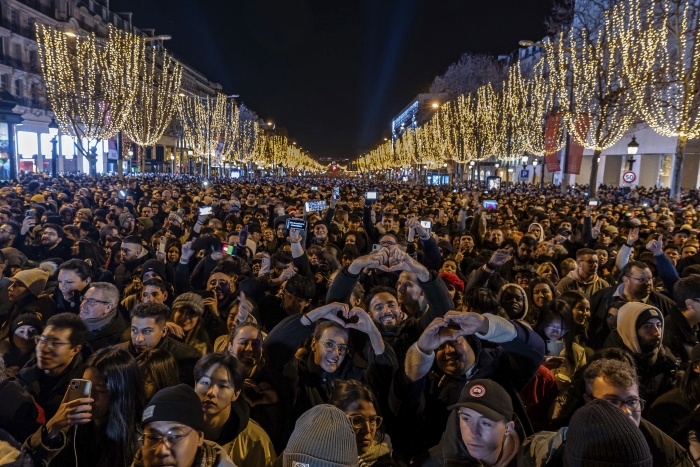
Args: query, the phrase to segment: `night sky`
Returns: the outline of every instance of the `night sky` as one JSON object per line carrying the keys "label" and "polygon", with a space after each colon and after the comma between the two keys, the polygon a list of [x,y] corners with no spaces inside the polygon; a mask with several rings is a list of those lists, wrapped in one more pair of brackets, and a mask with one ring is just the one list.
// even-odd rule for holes
{"label": "night sky", "polygon": [[266,120],[286,128],[292,140],[316,157],[353,158],[373,147],[389,135],[390,122],[417,93],[427,92],[434,77],[442,73],[465,52],[505,55],[516,49],[520,39],[538,40],[546,34],[544,20],[551,10],[553,0],[165,0],[110,0],[110,10],[117,12],[134,12],[133,23],[140,28],[155,28],[157,34],[168,34],[174,37],[165,43],[168,49],[212,80],[221,83],[226,94],[240,94],[239,99]]}

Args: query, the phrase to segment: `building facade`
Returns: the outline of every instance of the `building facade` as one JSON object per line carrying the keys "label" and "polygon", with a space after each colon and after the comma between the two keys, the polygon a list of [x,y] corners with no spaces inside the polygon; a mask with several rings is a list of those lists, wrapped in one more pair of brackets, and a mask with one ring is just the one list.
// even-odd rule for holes
{"label": "building facade", "polygon": [[[61,30],[74,32],[78,34],[94,33],[98,36],[107,36],[109,25],[145,37],[154,35],[154,31],[139,29],[133,25],[131,13],[117,13],[110,11],[109,0],[0,0],[0,87],[14,95],[19,102],[15,112],[22,114],[24,122],[15,128],[15,136],[18,170],[28,172],[51,172],[52,145],[48,127],[53,117],[44,90],[35,32],[35,24],[46,24]],[[141,161],[145,172],[171,172],[176,162],[169,157],[174,155],[180,169],[186,170],[187,149],[183,147],[180,124],[174,119],[165,134],[155,146],[150,148],[137,148],[124,139],[124,152],[130,149],[133,154],[132,160],[126,160],[124,169],[136,171],[141,170]],[[89,172],[88,160],[75,149],[75,141],[69,135],[59,134],[57,147],[59,172]],[[220,85],[210,81],[202,74],[174,55],[169,54],[183,66],[182,89],[190,93],[213,95],[222,90]],[[118,171],[116,145],[114,138],[96,143],[98,156],[97,173],[114,172]]]}

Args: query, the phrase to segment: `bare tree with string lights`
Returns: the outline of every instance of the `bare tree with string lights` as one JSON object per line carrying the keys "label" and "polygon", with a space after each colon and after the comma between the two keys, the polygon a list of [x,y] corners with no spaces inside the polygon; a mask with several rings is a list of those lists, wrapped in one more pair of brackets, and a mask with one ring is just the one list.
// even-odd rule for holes
{"label": "bare tree with string lights", "polygon": [[[165,52],[161,54],[155,49],[150,49],[146,54],[146,59],[139,64],[139,77],[134,104],[125,121],[124,132],[128,138],[142,148],[155,145],[161,138],[170,124],[177,108],[177,98],[181,83],[182,75],[182,67]],[[143,170],[143,154],[141,160],[141,166]]]}
{"label": "bare tree with string lights", "polygon": [[[120,30],[110,25],[108,37],[104,39],[96,37],[94,32],[87,36],[68,34],[50,26],[37,23],[36,28],[39,56],[48,99],[61,130],[75,139],[78,152],[88,159],[90,175],[95,176],[97,172],[97,142],[112,137],[123,128],[135,99],[140,67],[144,54],[144,40],[137,36]],[[95,141],[91,147],[89,141]]]}

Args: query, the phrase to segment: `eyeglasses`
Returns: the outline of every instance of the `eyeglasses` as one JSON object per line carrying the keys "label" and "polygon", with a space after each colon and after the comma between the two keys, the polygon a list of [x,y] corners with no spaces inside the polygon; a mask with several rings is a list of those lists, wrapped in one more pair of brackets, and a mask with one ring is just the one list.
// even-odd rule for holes
{"label": "eyeglasses", "polygon": [[642,284],[650,282],[654,279],[650,277],[643,277],[639,278],[631,276],[626,276],[629,277],[631,279],[633,279],[638,282]]}
{"label": "eyeglasses", "polygon": [[565,328],[560,328],[552,326],[548,326],[544,329],[547,331],[552,332],[558,332],[563,333],[567,331]]}
{"label": "eyeglasses", "polygon": [[109,305],[110,303],[111,302],[97,300],[92,298],[83,298],[81,303],[85,303],[89,305],[90,306],[94,306],[99,303],[102,304]]}
{"label": "eyeglasses", "polygon": [[382,425],[383,417],[379,416],[373,416],[367,417],[360,415],[347,415],[354,429],[360,429],[364,427],[368,424],[372,428],[376,428]]}
{"label": "eyeglasses", "polygon": [[34,336],[34,340],[36,345],[40,345],[44,346],[50,350],[60,346],[67,345],[71,345],[71,342],[61,342],[55,339],[50,339],[43,335]]}
{"label": "eyeglasses", "polygon": [[380,241],[380,243],[379,244],[384,247],[391,247],[396,245],[396,242],[388,241]]}
{"label": "eyeglasses", "polygon": [[327,351],[331,351],[335,352],[336,350],[339,351],[340,355],[344,355],[346,354],[348,350],[348,346],[343,344],[338,344],[333,341],[329,340],[322,343],[324,347]]}
{"label": "eyeglasses", "polygon": [[[603,399],[621,409],[625,406],[632,412],[640,412],[644,409],[646,402],[645,400],[638,397],[632,397],[628,399],[624,400],[614,397]],[[599,398],[594,398],[591,396],[594,400]]]}
{"label": "eyeglasses", "polygon": [[161,434],[156,432],[145,432],[141,439],[144,447],[150,449],[154,449],[158,444],[163,443],[167,448],[171,448],[177,444],[190,434],[195,429],[192,429],[186,432],[180,428],[173,428],[165,434]]}

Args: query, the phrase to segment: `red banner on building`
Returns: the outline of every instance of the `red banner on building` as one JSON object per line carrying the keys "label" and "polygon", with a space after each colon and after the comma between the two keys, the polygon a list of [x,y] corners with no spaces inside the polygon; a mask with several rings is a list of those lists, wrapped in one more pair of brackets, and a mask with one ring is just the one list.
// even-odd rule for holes
{"label": "red banner on building", "polygon": [[557,136],[559,128],[559,122],[561,118],[561,114],[554,114],[548,116],[546,120],[545,137],[544,135],[545,141],[544,140],[545,148],[545,162],[547,167],[547,171],[551,173],[556,172],[560,170],[560,165],[557,156]]}
{"label": "red banner on building", "polygon": [[[575,138],[572,137],[569,155],[568,166],[568,173],[579,175],[580,171],[584,147],[577,142]],[[590,123],[590,117],[586,114],[580,114],[575,121],[575,132],[576,134],[585,136],[588,132]]]}

